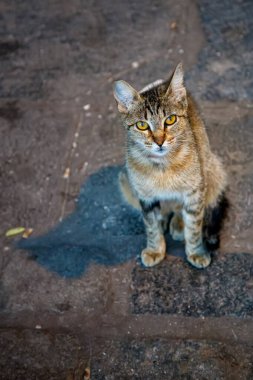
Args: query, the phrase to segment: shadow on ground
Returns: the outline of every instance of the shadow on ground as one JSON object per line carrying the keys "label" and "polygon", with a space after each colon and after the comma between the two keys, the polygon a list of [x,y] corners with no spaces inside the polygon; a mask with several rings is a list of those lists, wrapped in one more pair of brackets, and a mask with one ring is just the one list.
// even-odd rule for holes
{"label": "shadow on ground", "polygon": [[[117,265],[137,256],[145,244],[145,232],[141,214],[126,204],[121,195],[118,186],[118,174],[121,167],[107,167],[90,176],[81,189],[76,208],[74,212],[45,235],[26,240],[22,239],[18,244],[18,248],[27,250],[31,253],[31,257],[49,270],[55,272],[64,277],[80,277],[85,271],[91,262],[106,265]],[[184,256],[184,249],[182,244],[174,242],[167,236],[167,243],[174,256]]]}

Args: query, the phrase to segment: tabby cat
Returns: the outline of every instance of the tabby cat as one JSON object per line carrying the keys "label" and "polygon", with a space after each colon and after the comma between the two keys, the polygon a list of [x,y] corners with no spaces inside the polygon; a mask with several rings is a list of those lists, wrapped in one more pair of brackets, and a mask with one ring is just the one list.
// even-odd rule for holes
{"label": "tabby cat", "polygon": [[138,92],[126,82],[121,80],[115,82],[114,94],[122,120],[127,132],[126,157],[126,173],[122,172],[120,176],[121,187],[125,196],[130,203],[141,208],[147,235],[147,247],[142,251],[141,256],[142,263],[149,268],[162,261],[166,254],[166,247],[164,235],[165,214],[173,211],[173,216],[170,221],[170,232],[174,240],[185,240],[185,248],[188,262],[198,268],[207,267],[211,261],[210,255],[203,241],[203,234],[206,215],[217,207],[222,197],[226,184],[226,176],[221,163],[215,154],[211,151],[205,127],[194,102],[184,85],[182,64],[179,63],[169,81],[164,82],[158,81]]}

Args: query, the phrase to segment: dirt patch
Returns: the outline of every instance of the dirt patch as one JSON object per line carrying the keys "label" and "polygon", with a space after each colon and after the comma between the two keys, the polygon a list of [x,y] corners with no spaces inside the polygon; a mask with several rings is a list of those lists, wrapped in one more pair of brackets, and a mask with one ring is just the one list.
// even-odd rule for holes
{"label": "dirt patch", "polygon": [[252,287],[253,279],[252,275],[253,271],[253,256],[249,254],[247,255],[227,255],[219,257],[215,257],[212,264],[203,271],[195,269],[178,259],[168,261],[168,260],[156,267],[151,271],[141,267],[136,267],[133,271],[133,312],[139,314],[145,313],[164,314],[172,314],[198,317],[217,316],[228,316],[253,317],[253,300]]}

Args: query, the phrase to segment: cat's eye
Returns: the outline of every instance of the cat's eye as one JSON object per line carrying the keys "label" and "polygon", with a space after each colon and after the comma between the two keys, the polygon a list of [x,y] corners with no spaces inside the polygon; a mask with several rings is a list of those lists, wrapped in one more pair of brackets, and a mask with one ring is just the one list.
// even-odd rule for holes
{"label": "cat's eye", "polygon": [[138,121],[136,124],[136,126],[139,130],[144,131],[148,129],[149,128],[149,124],[147,122],[143,121]]}
{"label": "cat's eye", "polygon": [[169,126],[174,124],[177,120],[177,116],[173,114],[171,115],[165,119],[165,126]]}

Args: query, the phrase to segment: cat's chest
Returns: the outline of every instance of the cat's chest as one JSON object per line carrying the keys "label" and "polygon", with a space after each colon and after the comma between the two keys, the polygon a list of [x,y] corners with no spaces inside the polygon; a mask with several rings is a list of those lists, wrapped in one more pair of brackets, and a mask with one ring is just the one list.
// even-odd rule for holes
{"label": "cat's chest", "polygon": [[166,200],[178,198],[181,198],[183,189],[182,186],[182,181],[180,177],[174,173],[168,170],[163,172],[161,171],[154,171],[150,173],[131,172],[130,178],[132,185],[137,193],[138,197],[142,199],[152,199],[154,198],[162,200]]}

